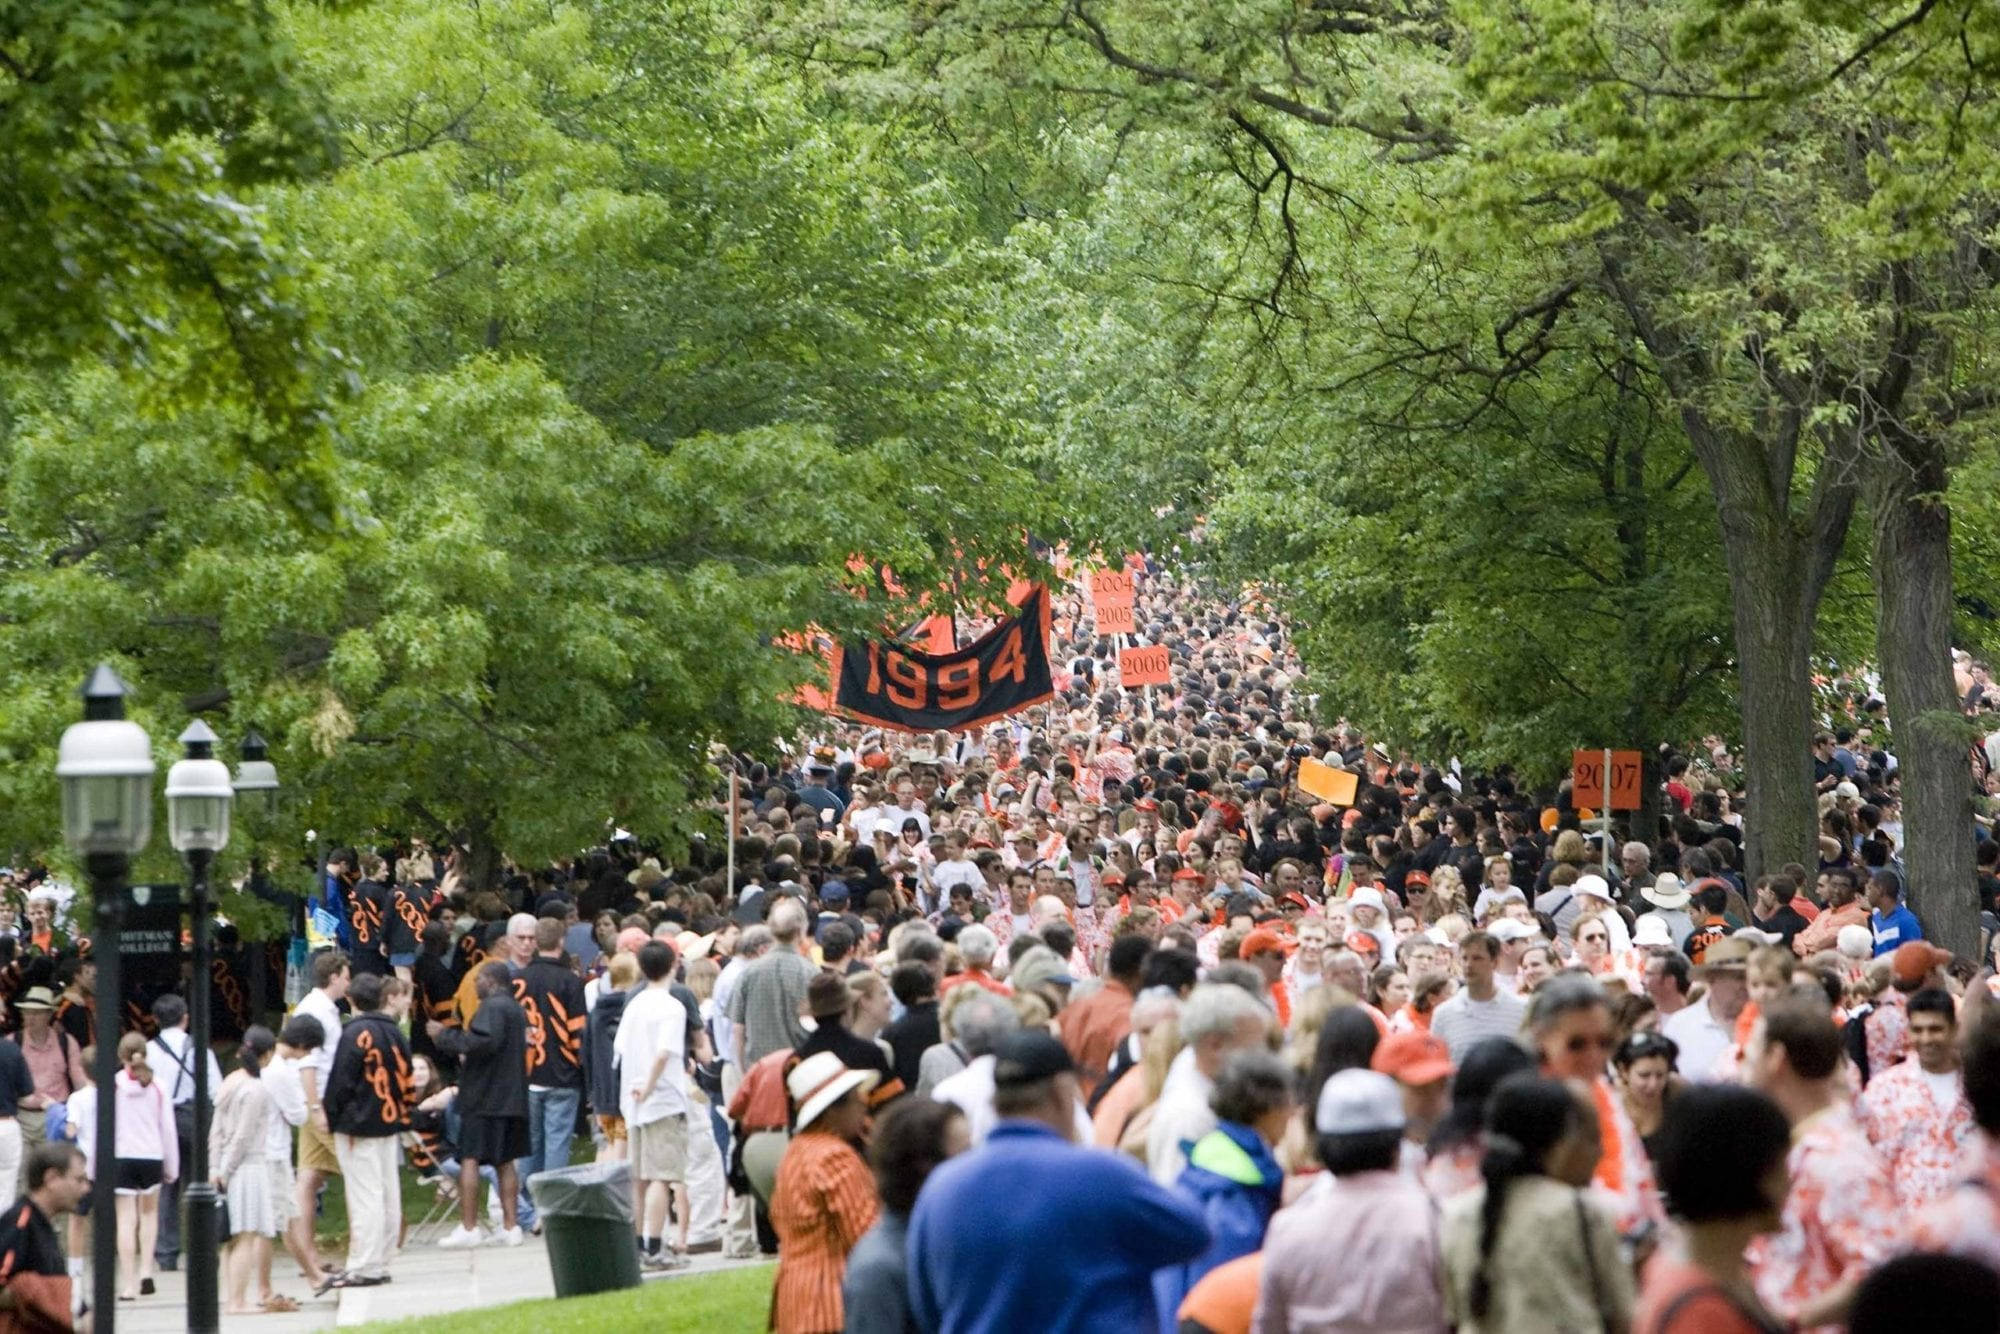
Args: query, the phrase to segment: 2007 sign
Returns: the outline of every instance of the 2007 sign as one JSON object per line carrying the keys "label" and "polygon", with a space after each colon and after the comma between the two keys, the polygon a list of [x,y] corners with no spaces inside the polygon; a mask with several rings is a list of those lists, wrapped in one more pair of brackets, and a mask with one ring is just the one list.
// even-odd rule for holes
{"label": "2007 sign", "polygon": [[1637,810],[1641,807],[1642,757],[1638,750],[1578,750],[1573,751],[1572,800],[1576,806],[1596,808],[1604,802],[1606,756],[1610,758],[1610,810]]}

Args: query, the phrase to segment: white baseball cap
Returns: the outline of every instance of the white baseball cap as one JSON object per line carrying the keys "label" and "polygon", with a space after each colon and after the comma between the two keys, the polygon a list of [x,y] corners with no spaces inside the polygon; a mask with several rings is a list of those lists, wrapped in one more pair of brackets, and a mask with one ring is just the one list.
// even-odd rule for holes
{"label": "white baseball cap", "polygon": [[1395,1081],[1387,1075],[1369,1069],[1351,1068],[1331,1076],[1322,1088],[1315,1111],[1314,1124],[1319,1135],[1338,1135],[1403,1131],[1406,1121],[1401,1091]]}

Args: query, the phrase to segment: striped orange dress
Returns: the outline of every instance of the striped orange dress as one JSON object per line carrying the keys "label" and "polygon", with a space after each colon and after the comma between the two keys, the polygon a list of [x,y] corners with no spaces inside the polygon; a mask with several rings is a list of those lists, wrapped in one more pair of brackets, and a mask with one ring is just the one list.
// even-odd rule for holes
{"label": "striped orange dress", "polygon": [[781,1246],[769,1327],[781,1334],[827,1334],[844,1329],[842,1286],[848,1253],[875,1222],[880,1207],[871,1175],[861,1156],[842,1138],[810,1128],[794,1136],[778,1167],[769,1213]]}

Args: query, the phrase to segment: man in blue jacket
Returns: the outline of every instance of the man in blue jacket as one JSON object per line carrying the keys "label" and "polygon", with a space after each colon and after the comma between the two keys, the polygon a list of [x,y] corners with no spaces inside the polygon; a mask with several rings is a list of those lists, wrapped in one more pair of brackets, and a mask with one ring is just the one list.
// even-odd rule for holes
{"label": "man in blue jacket", "polygon": [[908,1240],[911,1309],[920,1328],[937,1334],[1062,1334],[1066,1331],[1144,1331],[1160,1324],[1150,1276],[1159,1268],[1192,1259],[1207,1248],[1211,1235],[1201,1215],[1188,1201],[1153,1183],[1132,1161],[1116,1154],[1076,1146],[1069,1140],[1080,1093],[1072,1062],[1060,1042],[1043,1032],[1023,1031],[1007,1036],[995,1051],[995,1111],[1000,1119],[982,1148],[941,1165],[924,1187],[911,1218]]}

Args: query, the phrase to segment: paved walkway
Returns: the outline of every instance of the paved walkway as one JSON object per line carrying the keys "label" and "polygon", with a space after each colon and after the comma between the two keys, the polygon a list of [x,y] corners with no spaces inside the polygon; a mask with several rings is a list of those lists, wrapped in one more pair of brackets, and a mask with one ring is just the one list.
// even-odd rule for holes
{"label": "paved walkway", "polygon": [[[486,1246],[469,1250],[441,1250],[432,1245],[412,1245],[392,1263],[392,1283],[380,1287],[329,1292],[323,1299],[312,1299],[288,1257],[280,1249],[272,1268],[278,1289],[302,1302],[297,1314],[223,1317],[224,1334],[295,1334],[386,1320],[428,1316],[555,1296],[543,1240],[531,1236],[518,1248]],[[117,1306],[117,1334],[175,1334],[186,1329],[185,1272],[160,1274],[158,1294]],[[697,1255],[687,1270],[646,1276],[648,1282],[670,1282],[679,1277],[766,1261],[728,1261],[713,1253]]]}

